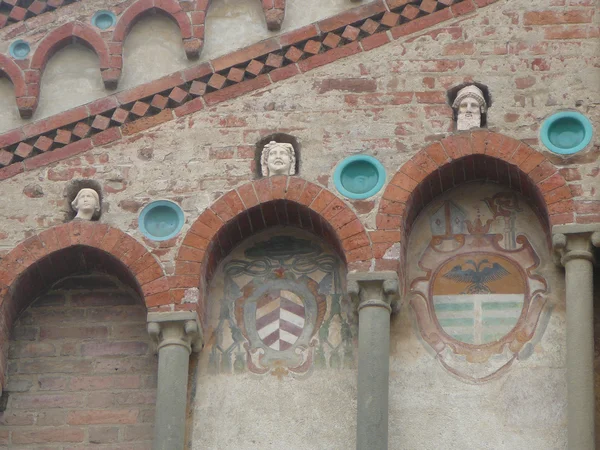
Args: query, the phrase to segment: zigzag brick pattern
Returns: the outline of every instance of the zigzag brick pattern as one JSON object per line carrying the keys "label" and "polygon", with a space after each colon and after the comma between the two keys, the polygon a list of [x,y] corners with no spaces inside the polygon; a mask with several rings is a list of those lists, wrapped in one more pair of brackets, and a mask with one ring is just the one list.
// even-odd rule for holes
{"label": "zigzag brick pattern", "polygon": [[0,0],[0,29],[12,24],[26,20],[39,15],[82,0],[80,0]]}
{"label": "zigzag brick pattern", "polygon": [[262,42],[142,86],[137,87],[0,135],[0,180],[83,152],[97,145],[103,145],[127,135],[135,133],[183,115],[190,114],[203,108],[269,85],[334,61],[390,42],[390,34],[397,37],[416,32],[441,22],[475,10],[475,5],[469,0],[458,2],[454,0],[388,0],[387,4],[381,0],[354,9],[320,22]]}

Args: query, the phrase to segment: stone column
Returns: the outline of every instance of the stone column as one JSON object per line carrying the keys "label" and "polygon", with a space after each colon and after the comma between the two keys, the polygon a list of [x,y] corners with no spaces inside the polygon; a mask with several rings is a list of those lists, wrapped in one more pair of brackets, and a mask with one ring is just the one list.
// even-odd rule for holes
{"label": "stone column", "polygon": [[561,264],[565,267],[566,300],[567,364],[567,383],[568,405],[567,409],[568,425],[568,448],[574,450],[595,450],[595,407],[594,384],[594,335],[593,312],[593,257],[592,244],[600,245],[600,232],[587,231],[588,227],[578,225],[554,227],[553,245]]}
{"label": "stone column", "polygon": [[148,313],[148,332],[157,345],[159,363],[153,450],[183,450],[185,442],[185,431],[189,358],[191,351],[199,351],[202,346],[201,330],[196,312],[183,312]]}
{"label": "stone column", "polygon": [[359,320],[359,343],[357,397],[357,450],[388,450],[388,412],[389,378],[390,320],[392,302],[397,299],[399,288],[397,272],[377,272],[375,273],[348,273],[348,293],[358,302]]}

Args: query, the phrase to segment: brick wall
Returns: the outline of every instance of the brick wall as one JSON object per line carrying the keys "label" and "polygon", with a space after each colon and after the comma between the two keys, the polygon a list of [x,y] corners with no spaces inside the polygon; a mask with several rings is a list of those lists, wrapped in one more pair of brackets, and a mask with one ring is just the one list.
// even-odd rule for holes
{"label": "brick wall", "polygon": [[151,445],[156,385],[156,362],[146,330],[146,309],[133,295],[111,278],[99,275],[66,278],[55,284],[52,290],[42,296],[23,312],[14,327],[9,349],[8,380],[4,395],[8,401],[6,410],[0,414],[0,448],[81,450],[86,449],[136,450],[149,449]]}

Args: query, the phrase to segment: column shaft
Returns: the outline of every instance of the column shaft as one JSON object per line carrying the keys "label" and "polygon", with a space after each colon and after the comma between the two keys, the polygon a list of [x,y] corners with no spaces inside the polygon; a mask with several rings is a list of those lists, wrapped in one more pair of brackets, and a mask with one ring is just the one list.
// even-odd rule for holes
{"label": "column shaft", "polygon": [[388,411],[389,377],[390,321],[390,307],[382,302],[382,306],[369,306],[361,308],[359,312],[359,353],[357,399],[358,420],[357,425],[357,450],[388,450]]}
{"label": "column shaft", "polygon": [[569,450],[595,450],[595,407],[594,384],[594,338],[593,315],[593,265],[590,259],[572,257],[565,262],[566,278],[567,343],[567,378],[568,400],[568,436]]}
{"label": "column shaft", "polygon": [[183,450],[185,446],[186,414],[189,359],[192,350],[199,351],[202,346],[201,330],[196,312],[182,312],[148,313],[148,332],[157,345],[158,353],[158,378],[155,420],[153,450]]}
{"label": "column shaft", "polygon": [[154,439],[153,450],[184,450],[187,395],[188,369],[190,351],[182,345],[167,345],[160,348],[159,353],[158,380]]}

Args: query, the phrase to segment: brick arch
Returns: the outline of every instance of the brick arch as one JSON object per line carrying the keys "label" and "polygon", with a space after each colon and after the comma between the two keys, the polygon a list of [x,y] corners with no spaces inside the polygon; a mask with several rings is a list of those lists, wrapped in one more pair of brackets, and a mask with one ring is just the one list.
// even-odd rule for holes
{"label": "brick arch", "polygon": [[48,61],[56,52],[76,40],[82,43],[87,47],[93,50],[99,58],[101,75],[106,88],[116,87],[111,82],[109,75],[110,66],[111,64],[108,45],[102,38],[100,34],[90,25],[76,21],[64,24],[51,32],[40,42],[35,51],[31,60],[30,69],[28,76],[27,89],[29,98],[28,107],[28,111],[31,116],[34,113],[39,101],[40,89],[40,83],[43,72]]}
{"label": "brick arch", "polygon": [[[173,303],[180,303],[186,289],[200,287],[201,297],[219,263],[238,243],[255,233],[272,226],[287,225],[308,230],[322,237],[335,249],[351,270],[372,259],[371,242],[363,224],[350,207],[328,190],[298,177],[277,176],[257,180],[243,185],[226,193],[205,210],[192,225],[181,245],[176,260],[176,274],[171,280],[176,289],[171,291]],[[201,315],[203,310],[201,298],[198,307]]]}
{"label": "brick arch", "polygon": [[23,72],[19,66],[10,58],[0,53],[0,75],[3,74],[13,83],[18,110],[22,118],[30,118],[33,112],[29,106],[31,104],[31,100],[28,95],[28,90]]}
{"label": "brick arch", "polygon": [[104,224],[93,222],[74,221],[43,231],[29,238],[18,245],[0,261],[0,391],[4,384],[6,348],[12,326],[21,311],[25,309],[40,295],[47,290],[57,281],[67,276],[92,270],[98,270],[115,276],[136,291],[145,302],[146,306],[151,305],[155,294],[166,282],[162,268],[144,246],[122,231]]}
{"label": "brick arch", "polygon": [[376,221],[378,233],[396,232],[398,240],[391,239],[381,245],[375,255],[379,265],[401,267],[389,260],[382,261],[383,254],[396,243],[401,243],[400,257],[403,257],[410,230],[418,214],[432,199],[445,191],[469,181],[485,180],[502,184],[519,192],[529,199],[541,220],[548,229],[554,225],[574,222],[572,193],[561,173],[544,155],[522,142],[495,132],[476,131],[456,134],[431,144],[403,164],[387,186],[380,203]]}
{"label": "brick arch", "polygon": [[185,51],[189,60],[199,57],[203,44],[206,11],[209,2],[196,2],[197,11],[193,11],[190,18],[177,0],[138,0],[128,7],[120,17],[116,25],[112,36],[111,51],[111,60],[113,64],[110,70],[110,76],[115,86],[122,72],[123,62],[122,58],[123,44],[130,31],[137,22],[146,15],[157,12],[166,16],[174,21],[180,30]]}

